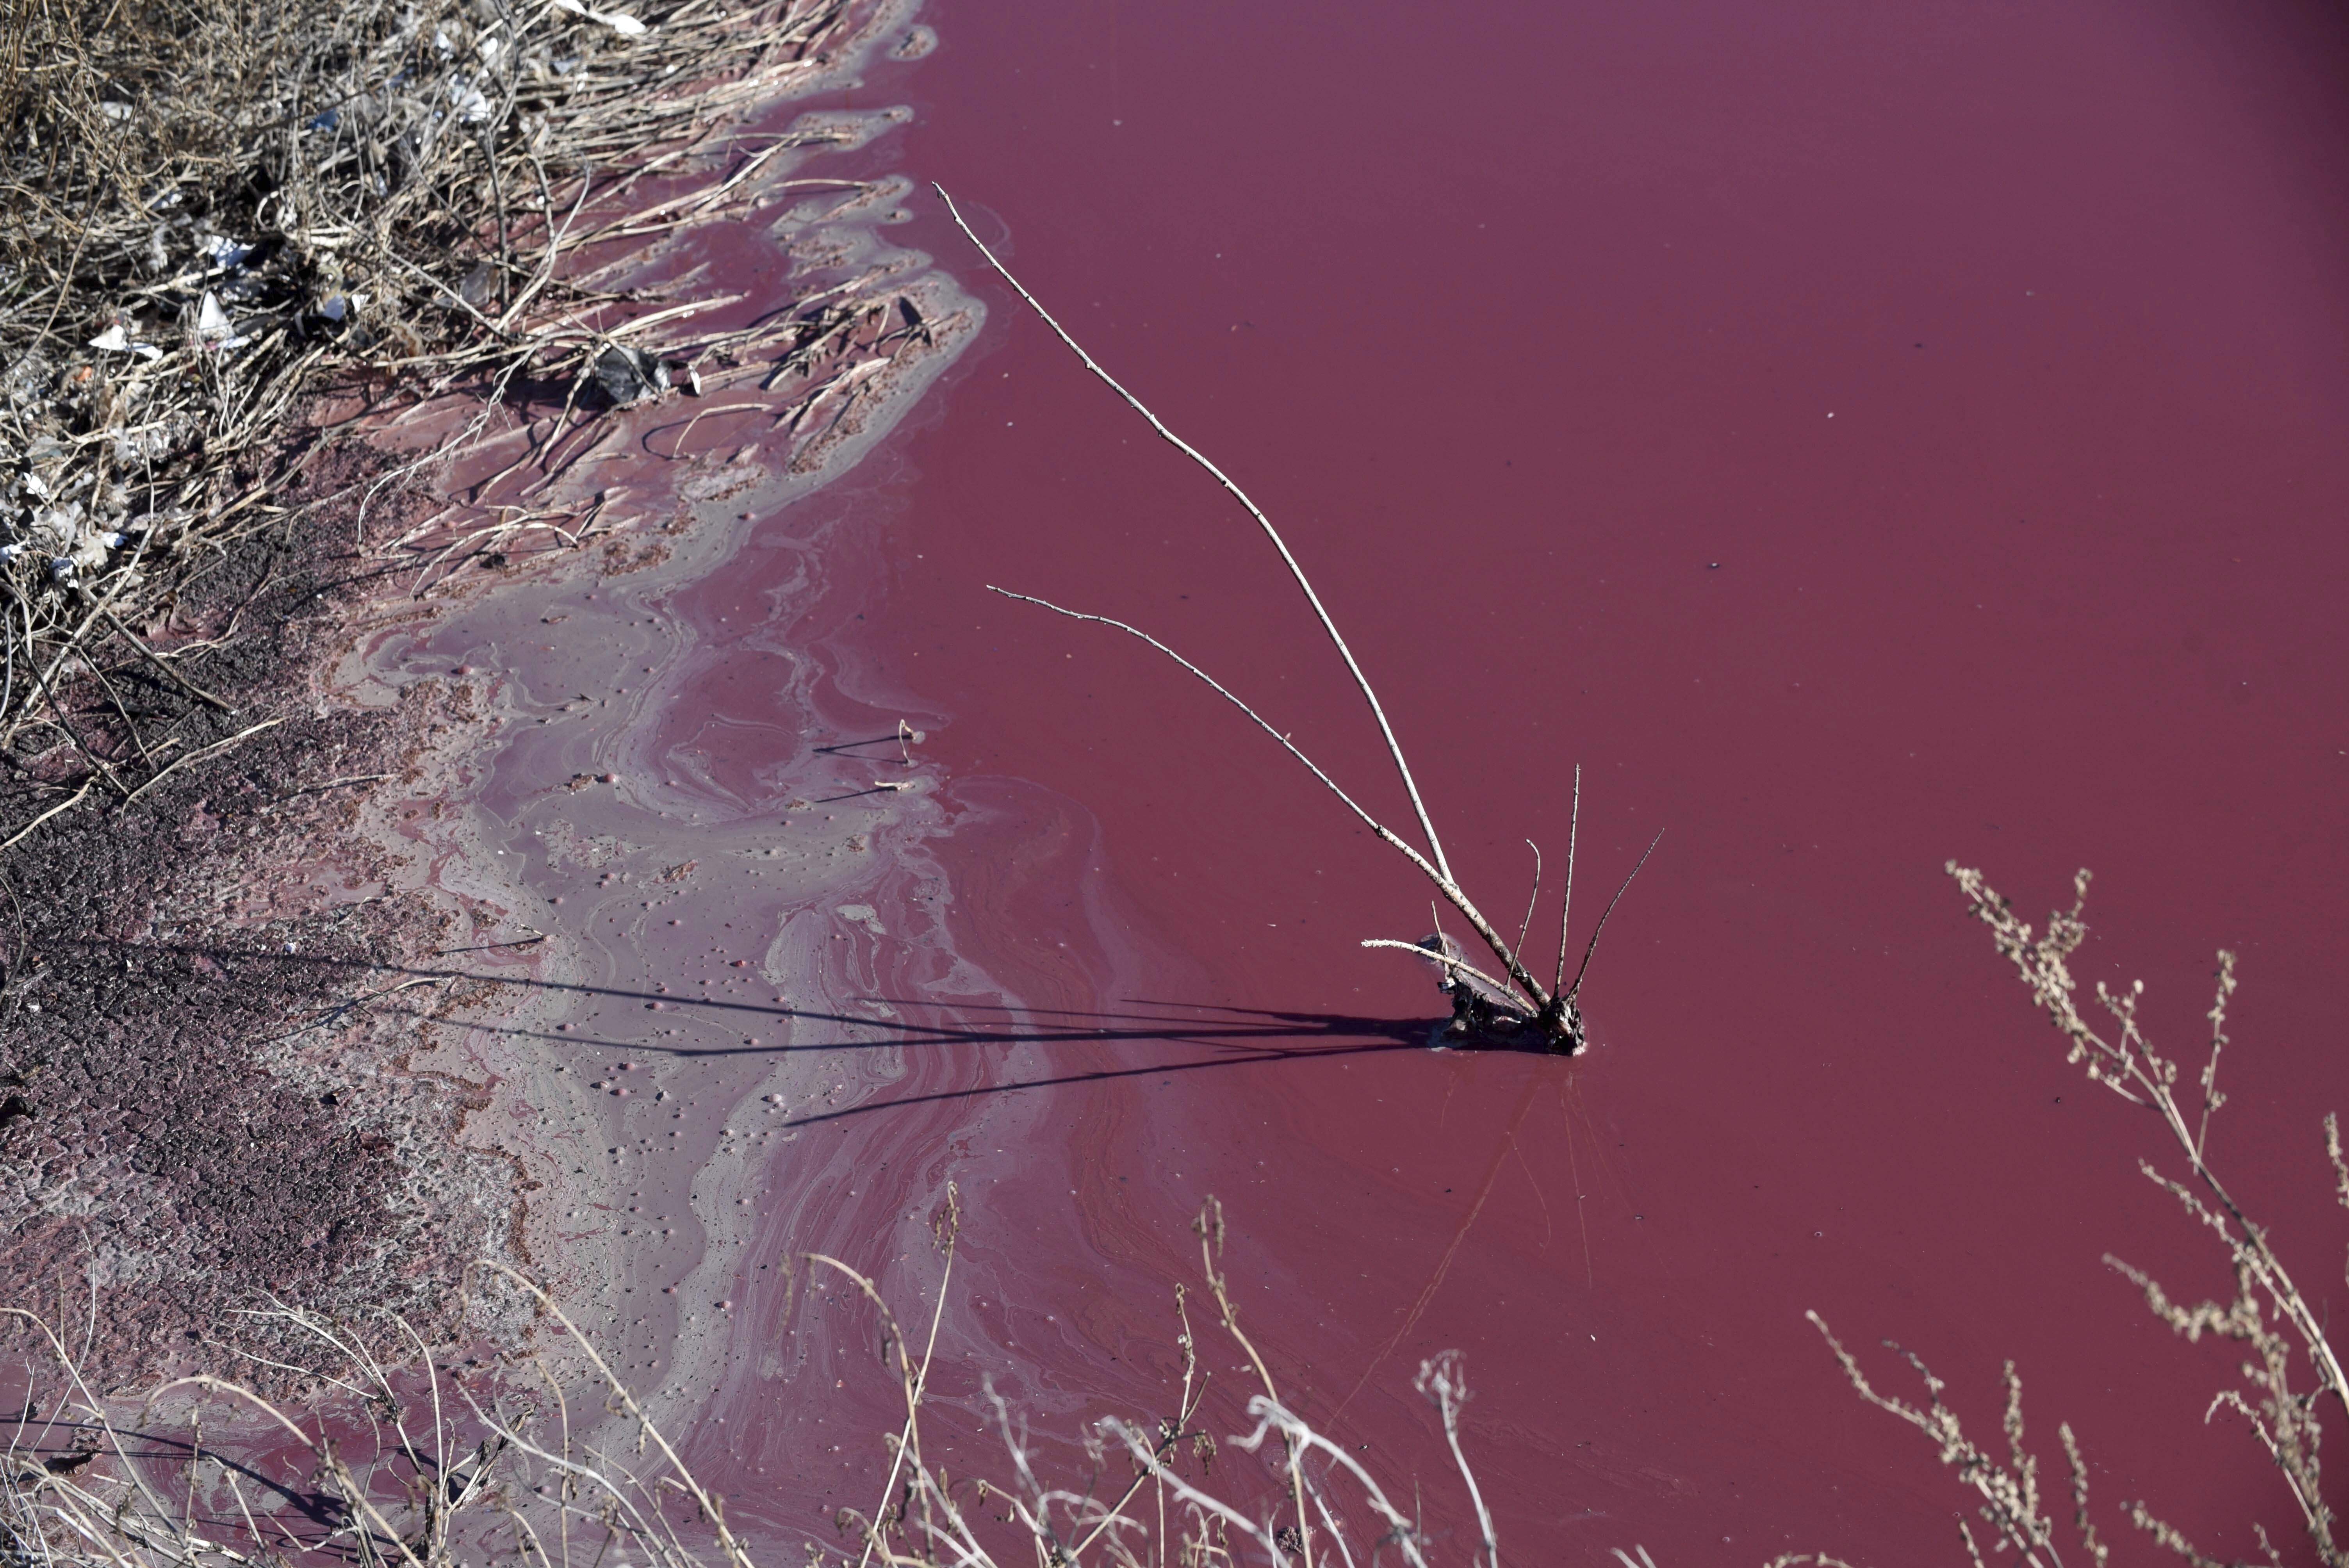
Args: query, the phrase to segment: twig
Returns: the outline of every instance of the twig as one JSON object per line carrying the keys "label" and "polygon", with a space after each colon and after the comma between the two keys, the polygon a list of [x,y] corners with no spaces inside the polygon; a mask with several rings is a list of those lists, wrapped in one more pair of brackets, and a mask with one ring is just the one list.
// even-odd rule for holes
{"label": "twig", "polygon": [[1578,995],[1579,989],[1608,920],[1632,882],[1645,864],[1663,835],[1663,830],[1660,830],[1605,910],[1586,950],[1586,954],[1573,984],[1565,993],[1569,999]]}
{"label": "twig", "polygon": [[182,767],[208,758],[230,748],[254,735],[283,724],[285,719],[274,717],[251,726],[232,736],[194,751],[184,754],[150,777],[125,798],[122,804],[129,805]]}
{"label": "twig", "polygon": [[1270,521],[1240,487],[1203,454],[1172,432],[1144,404],[1097,364],[973,232],[942,186],[934,185],[955,223],[993,268],[1078,357],[1084,366],[1148,422],[1155,433],[1204,469],[1246,510],[1275,548],[1348,668],[1371,709],[1413,807],[1435,864],[1444,882],[1452,879],[1440,841],[1382,705],[1289,548]]}
{"label": "twig", "polygon": [[96,780],[92,775],[67,799],[42,812],[4,842],[0,842],[0,853],[21,841],[45,822],[74,807],[86,798]]}

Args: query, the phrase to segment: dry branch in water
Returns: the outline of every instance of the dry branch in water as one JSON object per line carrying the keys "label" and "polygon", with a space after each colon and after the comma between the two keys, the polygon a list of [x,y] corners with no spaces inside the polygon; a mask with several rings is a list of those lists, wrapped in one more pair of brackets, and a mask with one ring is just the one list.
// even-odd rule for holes
{"label": "dry branch in water", "polygon": [[[2072,906],[2052,912],[2044,934],[2036,934],[1974,869],[1946,867],[1993,942],[2068,1043],[2067,1059],[2123,1100],[2158,1117],[2186,1163],[2187,1180],[2176,1179],[2140,1161],[2139,1171],[2214,1234],[2227,1253],[2237,1288],[2233,1300],[2181,1306],[2150,1275],[2108,1253],[2104,1261],[2139,1289],[2150,1312],[2192,1342],[2208,1334],[2243,1344],[2246,1389],[2221,1388],[2209,1404],[2241,1414],[2285,1480],[2315,1555],[2326,1568],[2344,1568],[2349,1559],[2333,1537],[2333,1512],[2323,1496],[2319,1459],[2322,1407],[2349,1405],[2349,1387],[2320,1309],[2302,1294],[2261,1226],[2251,1220],[2207,1161],[2210,1120],[2227,1098],[2217,1087],[2228,1009],[2236,986],[2234,953],[2218,953],[2208,1057],[2194,1080],[2199,1101],[2190,1109],[2178,1098],[2181,1063],[2158,1051],[2138,1025],[2142,981],[2117,994],[2099,982],[2095,998],[2112,1022],[2099,1028],[2081,1013],[2068,960],[2088,934],[2082,913],[2091,873],[2077,872]],[[1907,1357],[1925,1382],[1930,1403],[1922,1408],[1873,1390],[1856,1361],[1811,1314],[1860,1397],[1922,1430],[1981,1497],[1995,1550],[2011,1549],[2033,1568],[2063,1568],[2053,1523],[2037,1491],[2035,1460],[2023,1449],[2020,1380],[2008,1363],[2007,1460],[1997,1462],[1963,1436],[1957,1417],[1940,1402],[1942,1386],[1912,1354]],[[2059,1428],[2072,1479],[2073,1522],[2088,1560],[2101,1568],[2109,1553],[2089,1518],[2085,1466],[2069,1424]],[[2124,1504],[2130,1523],[2199,1568],[2223,1568],[2139,1500]],[[2334,1194],[2349,1208],[2349,1161],[2344,1161],[2336,1115],[2327,1113],[2323,1124]],[[2302,1360],[2313,1373],[2306,1388],[2294,1382]],[[1983,1559],[1970,1532],[1964,1541],[1975,1563]]]}
{"label": "dry branch in water", "polygon": [[[1183,668],[1239,710],[1306,769],[1379,839],[1405,858],[1469,925],[1497,962],[1503,979],[1475,969],[1441,930],[1417,942],[1373,938],[1361,942],[1363,947],[1404,950],[1434,962],[1454,1008],[1448,1034],[1461,1040],[1536,1039],[1556,1053],[1576,1055],[1587,1044],[1578,996],[1607,915],[1603,915],[1571,985],[1566,981],[1573,856],[1571,838],[1556,972],[1547,986],[1522,962],[1526,927],[1514,946],[1469,898],[1454,877],[1404,752],[1381,702],[1297,558],[1269,518],[1220,467],[1169,429],[1153,411],[1091,356],[973,232],[942,186],[936,188],[957,226],[990,265],[1092,374],[1147,422],[1154,433],[1213,478],[1247,513],[1278,554],[1343,664],[1371,714],[1415,816],[1425,850],[1387,827],[1244,699],[1159,639],[1126,623],[989,585],[989,591],[1074,620],[1107,626],[1140,640]],[[1526,926],[1539,892],[1538,850]],[[1578,827],[1579,768],[1575,773],[1575,820]],[[1656,847],[1652,841],[1632,876]]]}

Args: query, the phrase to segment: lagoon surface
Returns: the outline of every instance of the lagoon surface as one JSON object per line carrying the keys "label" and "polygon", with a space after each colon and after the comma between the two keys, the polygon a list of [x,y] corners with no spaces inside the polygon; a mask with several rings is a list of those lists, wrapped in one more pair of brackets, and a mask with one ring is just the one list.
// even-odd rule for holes
{"label": "lagoon surface", "polygon": [[[659,721],[670,786],[749,821],[768,767],[890,869],[850,902],[827,894],[857,1005],[724,1026],[730,1063],[777,1043],[882,1065],[764,1119],[739,1277],[724,1295],[725,1375],[695,1394],[690,1457],[759,1534],[790,1537],[880,1500],[895,1389],[866,1308],[779,1263],[808,1247],[841,1255],[925,1324],[938,1273],[926,1222],[953,1181],[965,1214],[935,1377],[931,1462],[999,1472],[984,1387],[1028,1412],[1042,1460],[1081,1485],[1085,1423],[1172,1409],[1177,1282],[1192,1282],[1214,1433],[1245,1431],[1243,1357],[1209,1326],[1190,1218],[1219,1197],[1241,1319],[1298,1408],[1424,1506],[1449,1562],[1475,1539],[1414,1370],[1457,1347],[1475,1391],[1464,1434],[1507,1555],[1591,1561],[1641,1542],[1666,1568],[1821,1550],[1857,1563],[1957,1559],[1961,1491],[1927,1441],[1856,1399],[1804,1312],[1819,1311],[1889,1391],[1918,1391],[1883,1338],[1923,1355],[1975,1436],[1994,1446],[2011,1357],[2051,1491],[2072,1424],[2108,1540],[2140,1496],[2218,1555],[2250,1556],[2255,1519],[2301,1558],[2292,1500],[2240,1418],[2202,1414],[2236,1356],[2177,1341],[2102,1257],[2117,1253],[2193,1300],[2230,1290],[2221,1255],[2134,1166],[2176,1161],[2158,1124],[2081,1077],[1940,869],[1977,864],[2034,920],[2095,867],[2083,981],[2146,979],[2148,1028],[2197,1070],[2216,948],[2242,954],[2211,1156],[2308,1281],[2335,1282],[2343,1239],[2319,1119],[2349,1099],[2328,990],[2348,917],[2349,480],[2349,32],[2319,6],[2107,3],[1402,6],[946,3],[927,58],[878,67],[833,108],[914,109],[847,163],[939,183],[1102,362],[1248,489],[1284,529],[1384,697],[1464,882],[1513,928],[1540,843],[1548,931],[1582,767],[1575,946],[1655,831],[1664,840],[1617,913],[1584,992],[1594,1047],[1578,1060],[1424,1048],[1444,1004],[1419,964],[1356,944],[1427,931],[1427,889],[1237,714],[1134,642],[988,595],[989,583],[1138,624],[1202,662],[1396,825],[1409,815],[1360,699],[1254,526],[1023,311],[918,186],[890,239],[925,252],[988,307],[985,330],[904,423],[842,480],[751,523],[738,552],[662,603],[692,636]],[[664,938],[722,968],[761,946],[715,920]],[[918,775],[920,808],[869,827],[875,779]],[[1275,1482],[1229,1445],[1218,1469],[1244,1501]],[[901,718],[926,735],[908,774],[890,740]],[[751,690],[789,663],[788,712]]]}

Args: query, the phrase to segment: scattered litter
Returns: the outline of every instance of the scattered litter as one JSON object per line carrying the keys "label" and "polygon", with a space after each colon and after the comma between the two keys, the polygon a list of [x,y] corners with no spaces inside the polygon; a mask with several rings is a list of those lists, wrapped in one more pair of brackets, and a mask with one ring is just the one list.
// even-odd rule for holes
{"label": "scattered litter", "polygon": [[460,77],[450,80],[447,89],[450,99],[456,108],[460,119],[467,123],[479,123],[489,117],[492,107],[488,98],[471,82]]}

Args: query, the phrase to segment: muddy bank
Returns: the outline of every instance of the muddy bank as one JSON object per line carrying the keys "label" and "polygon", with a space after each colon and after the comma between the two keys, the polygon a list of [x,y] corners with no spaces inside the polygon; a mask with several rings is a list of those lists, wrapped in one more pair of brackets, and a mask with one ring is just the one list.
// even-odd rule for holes
{"label": "muddy bank", "polygon": [[[402,1070],[419,1031],[468,999],[444,989],[354,1009],[356,1000],[428,964],[471,928],[470,912],[394,887],[393,863],[356,831],[368,793],[411,775],[419,758],[472,721],[462,696],[443,684],[417,687],[402,704],[367,711],[336,701],[322,678],[378,583],[329,531],[248,540],[181,595],[171,614],[182,641],[235,635],[202,674],[233,712],[213,713],[160,676],[129,684],[124,700],[178,713],[218,755],[171,773],[126,806],[60,814],[5,862],[10,924],[5,993],[0,991],[0,1070],[8,1085],[0,1166],[10,1224],[0,1249],[21,1301],[83,1315],[98,1294],[87,1369],[109,1387],[211,1359],[202,1342],[230,1328],[225,1314],[270,1294],[345,1311],[376,1305],[445,1326],[449,1281],[468,1256],[507,1250],[523,1201],[510,1166],[459,1137],[480,1087]],[[303,464],[310,484],[363,481],[384,466],[364,449],[322,445]],[[0,809],[22,821],[56,799],[34,771],[0,783]]]}
{"label": "muddy bank", "polygon": [[[603,971],[512,832],[502,757],[573,742],[564,717],[598,709],[592,750],[517,789],[543,806],[555,862],[638,898],[644,918],[751,861],[776,889],[817,886],[827,857],[869,866],[874,834],[922,813],[919,791],[878,791],[820,851],[780,831],[801,780],[747,809],[726,841],[673,852],[658,824],[679,814],[632,734],[663,717],[643,665],[672,655],[637,612],[730,558],[750,522],[850,469],[950,363],[982,318],[926,257],[882,238],[908,184],[885,168],[904,109],[784,109],[751,125],[790,153],[762,160],[729,216],[585,257],[615,298],[709,296],[708,334],[779,346],[748,388],[566,408],[558,386],[482,428],[463,395],[409,403],[353,385],[307,411],[270,480],[287,518],[196,575],[144,633],[160,652],[135,676],[68,665],[58,686],[66,726],[0,782],[0,820],[36,824],[2,862],[15,903],[0,1041],[0,1170],[12,1215],[0,1248],[27,1305],[100,1298],[87,1369],[110,1388],[218,1360],[218,1342],[282,1351],[283,1328],[235,1315],[270,1296],[341,1316],[383,1307],[447,1333],[468,1259],[498,1256],[595,1298],[608,1318],[661,1289],[628,1261],[647,1224],[578,1221],[643,1210],[630,1158],[654,1147],[626,1114],[675,1098],[572,1050],[581,995],[658,1016],[686,962],[669,952],[625,975]],[[179,765],[103,809],[72,789],[79,738],[110,710],[171,729]],[[832,947],[828,927],[770,934],[756,988],[805,993],[804,973]],[[919,57],[926,36],[885,5],[860,56]],[[797,717],[765,734],[779,764],[803,750]],[[814,1070],[761,1078],[759,1092],[799,1096]],[[416,464],[455,431],[464,435],[454,459]]]}

